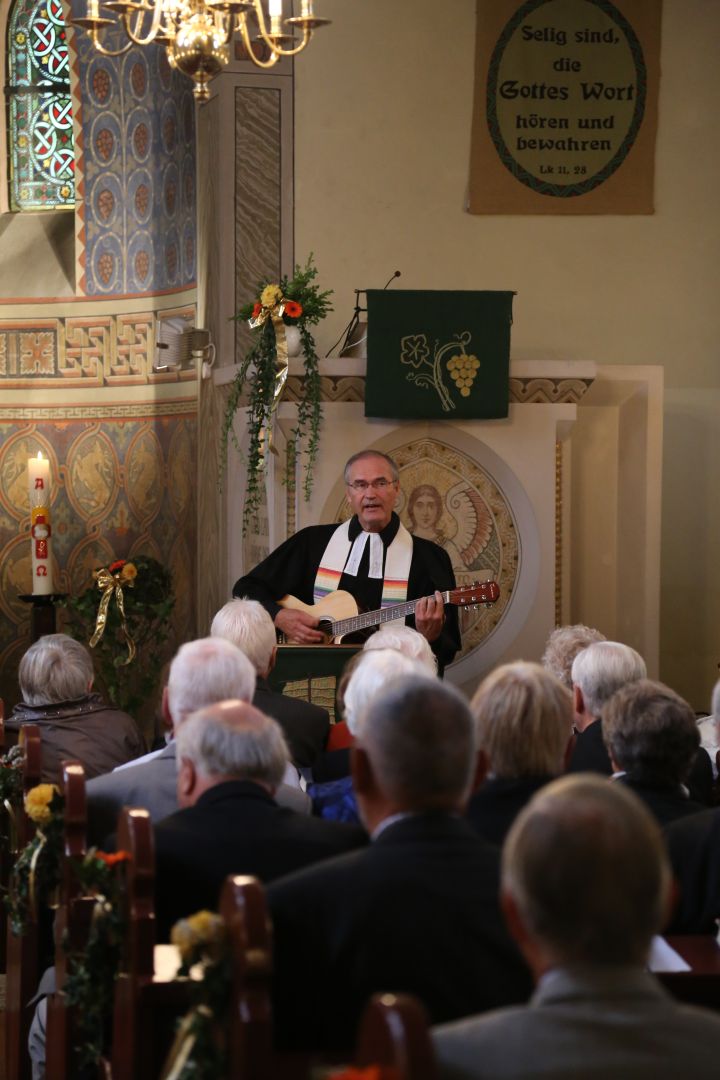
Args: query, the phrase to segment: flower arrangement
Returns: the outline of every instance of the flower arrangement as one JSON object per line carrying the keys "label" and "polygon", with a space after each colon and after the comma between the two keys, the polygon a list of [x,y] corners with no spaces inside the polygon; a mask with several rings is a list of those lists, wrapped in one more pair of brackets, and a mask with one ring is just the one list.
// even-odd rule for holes
{"label": "flower arrangement", "polygon": [[179,948],[181,958],[180,977],[186,977],[192,968],[200,967],[200,978],[193,977],[191,984],[194,1006],[182,1021],[168,1059],[163,1070],[163,1077],[173,1076],[173,1080],[214,1080],[218,1077],[227,1075],[227,1050],[219,1033],[224,1027],[231,1001],[232,979],[232,968],[225,923],[220,916],[208,911],[201,911],[176,923],[171,932],[171,942]]}
{"label": "flower arrangement", "polygon": [[4,803],[6,808],[11,807],[18,802],[22,793],[24,752],[22,746],[18,744],[10,748],[8,752],[0,758],[0,802]]}
{"label": "flower arrangement", "polygon": [[331,290],[321,291],[315,282],[317,272],[311,253],[304,267],[296,266],[293,278],[282,277],[278,283],[259,282],[257,298],[240,309],[234,319],[247,322],[254,333],[253,344],[240,364],[229,394],[222,431],[222,460],[225,467],[230,439],[238,451],[242,452],[233,429],[234,416],[243,403],[247,409],[249,445],[246,455],[247,479],[242,531],[246,533],[251,522],[256,523],[262,497],[261,482],[265,472],[266,449],[273,446],[270,438],[273,416],[287,379],[288,359],[285,326],[298,326],[305,370],[304,393],[297,406],[297,420],[289,445],[286,479],[295,472],[299,443],[305,442],[303,491],[306,500],[310,498],[314,463],[318,452],[321,417],[320,379],[315,342],[309,327],[318,324],[331,310]]}
{"label": "flower arrangement", "polygon": [[69,614],[68,632],[78,640],[89,641],[94,650],[96,672],[102,689],[113,704],[133,715],[155,693],[161,668],[166,658],[162,647],[170,635],[175,599],[171,574],[165,566],[152,557],[139,555],[131,561],[117,560],[93,572],[94,583],[78,596],[65,601]]}
{"label": "flower arrangement", "polygon": [[24,802],[26,814],[37,826],[35,835],[20,852],[14,864],[5,901],[12,932],[16,937],[25,934],[30,923],[35,920],[39,907],[49,901],[52,894],[59,884],[63,831],[64,798],[57,787],[51,784],[39,784],[26,793]]}
{"label": "flower arrangement", "polygon": [[67,1003],[75,1007],[76,1050],[79,1068],[94,1066],[109,1049],[108,1038],[113,1006],[114,985],[118,973],[122,944],[126,930],[124,909],[120,901],[122,876],[115,870],[129,859],[129,853],[121,851],[110,855],[93,847],[76,866],[75,872],[82,894],[96,898],[88,937],[82,954],[70,954],[67,939],[63,942],[70,959],[63,990]]}

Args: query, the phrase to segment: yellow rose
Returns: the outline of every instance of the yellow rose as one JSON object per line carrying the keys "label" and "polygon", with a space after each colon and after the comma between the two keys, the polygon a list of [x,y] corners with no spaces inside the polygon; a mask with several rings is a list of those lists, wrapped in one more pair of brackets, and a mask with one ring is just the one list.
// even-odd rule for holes
{"label": "yellow rose", "polygon": [[126,562],[121,571],[121,580],[132,581],[137,577],[137,567],[131,562]]}
{"label": "yellow rose", "polygon": [[282,300],[282,292],[278,285],[272,284],[265,287],[261,293],[260,300],[263,307],[272,308]]}
{"label": "yellow rose", "polygon": [[220,916],[207,910],[203,910],[195,914],[179,921],[173,927],[171,933],[171,942],[179,949],[183,963],[188,963],[192,960],[194,951],[199,948],[204,947],[213,952],[212,946],[216,946],[222,941],[224,932],[224,923]]}
{"label": "yellow rose", "polygon": [[39,825],[48,824],[53,817],[49,807],[55,794],[59,789],[53,784],[41,784],[32,788],[25,796],[24,803],[26,812],[32,821]]}

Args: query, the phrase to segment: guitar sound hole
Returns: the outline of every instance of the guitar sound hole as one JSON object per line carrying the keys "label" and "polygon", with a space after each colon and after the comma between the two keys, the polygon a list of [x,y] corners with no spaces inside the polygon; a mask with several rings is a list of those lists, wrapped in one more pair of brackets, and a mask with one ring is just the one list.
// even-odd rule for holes
{"label": "guitar sound hole", "polygon": [[318,625],[318,629],[329,637],[333,637],[333,629],[334,623],[332,619],[326,618],[320,618]]}

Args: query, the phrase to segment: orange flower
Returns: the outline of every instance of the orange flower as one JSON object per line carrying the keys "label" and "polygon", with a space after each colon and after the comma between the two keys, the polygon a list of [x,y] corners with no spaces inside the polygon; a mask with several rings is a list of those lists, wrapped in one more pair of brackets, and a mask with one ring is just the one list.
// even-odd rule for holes
{"label": "orange flower", "polygon": [[252,312],[251,318],[257,318],[260,313],[261,313],[262,309],[262,305],[258,302],[254,306]]}
{"label": "orange flower", "polygon": [[287,300],[284,306],[284,314],[291,318],[298,318],[302,315],[303,311],[302,305],[295,301]]}
{"label": "orange flower", "polygon": [[95,857],[107,865],[106,866],[111,867],[119,863],[130,859],[130,853],[122,850],[115,853],[106,853],[99,850],[95,852]]}

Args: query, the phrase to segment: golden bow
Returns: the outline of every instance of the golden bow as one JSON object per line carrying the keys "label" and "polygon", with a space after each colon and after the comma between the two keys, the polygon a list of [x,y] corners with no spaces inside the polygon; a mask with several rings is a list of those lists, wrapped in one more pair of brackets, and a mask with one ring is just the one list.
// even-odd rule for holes
{"label": "golden bow", "polygon": [[89,642],[89,647],[94,648],[102,638],[106,628],[109,605],[114,593],[116,599],[121,621],[121,627],[128,649],[128,655],[126,659],[119,662],[116,666],[128,666],[136,656],[136,647],[127,627],[124,603],[123,585],[133,586],[133,578],[126,573],[126,568],[133,565],[127,562],[120,571],[113,574],[105,568],[93,572],[98,587],[102,592],[96,620],[95,630]]}

